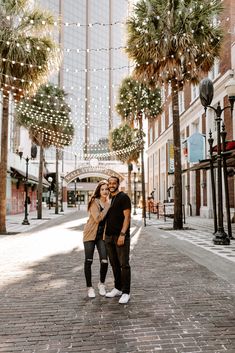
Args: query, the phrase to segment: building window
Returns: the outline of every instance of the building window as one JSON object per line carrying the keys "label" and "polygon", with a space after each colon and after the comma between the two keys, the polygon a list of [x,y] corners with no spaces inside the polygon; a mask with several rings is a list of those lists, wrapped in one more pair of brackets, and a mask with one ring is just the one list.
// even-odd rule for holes
{"label": "building window", "polygon": [[149,132],[149,144],[150,146],[153,142],[153,129],[154,128],[150,127]]}
{"label": "building window", "polygon": [[161,88],[161,99],[162,105],[165,101],[165,88],[163,85]]}
{"label": "building window", "polygon": [[214,64],[212,68],[208,74],[208,77],[212,80],[216,79],[219,74],[219,60],[217,59],[215,59]]}
{"label": "building window", "polygon": [[165,130],[165,113],[164,111],[161,115],[161,132],[162,134]]}
{"label": "building window", "polygon": [[157,119],[155,122],[154,128],[155,130],[155,139],[157,139],[159,135],[159,123]]}
{"label": "building window", "polygon": [[192,96],[191,100],[194,101],[197,97],[198,99],[199,93],[199,86],[198,84],[196,85],[191,85],[191,98]]}
{"label": "building window", "polygon": [[172,91],[171,86],[172,85],[168,84],[168,96],[170,96]]}
{"label": "building window", "polygon": [[179,104],[179,114],[182,114],[184,111],[185,110],[184,105],[184,92],[182,91],[181,90],[178,94]]}
{"label": "building window", "polygon": [[199,122],[197,118],[197,121],[193,122],[192,125],[192,133],[200,132],[199,131]]}
{"label": "building window", "polygon": [[172,107],[172,103],[170,103],[169,106],[168,111],[169,121],[168,125],[171,125],[173,121],[173,114]]}

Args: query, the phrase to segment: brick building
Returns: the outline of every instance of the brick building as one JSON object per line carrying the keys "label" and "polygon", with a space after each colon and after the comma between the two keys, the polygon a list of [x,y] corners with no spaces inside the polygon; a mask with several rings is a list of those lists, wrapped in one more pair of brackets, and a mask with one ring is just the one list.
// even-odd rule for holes
{"label": "brick building", "polygon": [[[213,217],[212,206],[210,175],[209,169],[204,168],[196,162],[192,162],[189,155],[193,150],[193,145],[188,143],[193,140],[191,138],[197,136],[201,138],[201,156],[200,160],[207,158],[209,147],[208,140],[210,128],[215,142],[216,142],[216,127],[213,110],[208,108],[206,114],[199,98],[199,86],[195,86],[191,84],[187,84],[179,94],[180,125],[181,129],[182,153],[182,168],[183,172],[182,177],[183,203],[185,207],[186,214],[199,215],[203,217]],[[171,91],[169,87],[165,86],[162,89],[163,113],[154,120],[149,122],[148,131],[148,137],[149,143],[147,151],[148,159],[148,195],[154,190],[154,198],[156,202],[166,200],[170,198],[174,199],[174,177],[173,168],[174,164],[173,147],[172,110]],[[225,86],[228,81],[235,76],[235,3],[231,0],[226,0],[224,3],[223,23],[225,28],[225,37],[220,59],[215,61],[214,66],[207,76],[213,81],[214,87],[214,97],[211,105],[216,107],[219,101],[222,108],[229,105],[227,94],[226,96]],[[234,133],[235,123],[235,115],[231,116],[231,109],[226,109],[222,114],[222,118],[224,122],[227,133],[227,140],[231,140],[235,139]],[[229,188],[229,200],[232,216],[234,213],[234,177],[228,178]]]}

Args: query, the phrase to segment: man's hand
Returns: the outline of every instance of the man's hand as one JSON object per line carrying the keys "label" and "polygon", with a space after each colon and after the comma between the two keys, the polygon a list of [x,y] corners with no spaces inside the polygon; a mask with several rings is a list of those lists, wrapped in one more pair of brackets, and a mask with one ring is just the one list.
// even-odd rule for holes
{"label": "man's hand", "polygon": [[118,247],[119,246],[123,246],[125,242],[125,236],[123,235],[119,235],[117,242]]}

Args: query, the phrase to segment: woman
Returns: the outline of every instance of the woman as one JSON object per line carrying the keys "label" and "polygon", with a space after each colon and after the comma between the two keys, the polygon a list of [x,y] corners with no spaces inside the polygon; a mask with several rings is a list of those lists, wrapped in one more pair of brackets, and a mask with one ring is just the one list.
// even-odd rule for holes
{"label": "woman", "polygon": [[99,254],[100,262],[100,281],[98,285],[99,294],[103,296],[106,294],[105,285],[105,280],[108,268],[108,263],[106,250],[105,243],[103,239],[103,236],[105,224],[105,218],[110,206],[109,199],[108,182],[105,180],[101,180],[98,184],[88,204],[89,218],[84,228],[83,237],[85,256],[84,270],[88,293],[88,298],[95,298],[95,292],[92,286],[92,280],[91,269],[95,247],[96,246]]}

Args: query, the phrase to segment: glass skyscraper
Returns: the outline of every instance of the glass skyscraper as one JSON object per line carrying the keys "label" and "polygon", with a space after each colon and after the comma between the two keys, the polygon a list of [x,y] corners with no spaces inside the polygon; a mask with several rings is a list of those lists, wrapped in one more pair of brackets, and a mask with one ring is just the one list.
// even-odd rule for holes
{"label": "glass skyscraper", "polygon": [[52,82],[61,86],[68,95],[67,101],[71,107],[71,115],[75,129],[75,134],[73,145],[65,149],[65,159],[73,159],[75,154],[81,158],[90,159],[94,153],[99,159],[99,154],[107,150],[107,140],[110,130],[118,124],[120,120],[115,111],[116,98],[118,87],[121,81],[129,72],[128,60],[123,48],[125,44],[125,21],[128,15],[128,0],[122,0],[65,0],[37,0],[38,4],[52,11],[57,21],[59,16],[63,23],[59,31],[59,26],[55,26],[55,36],[59,39],[63,57],[60,73],[51,77]]}

